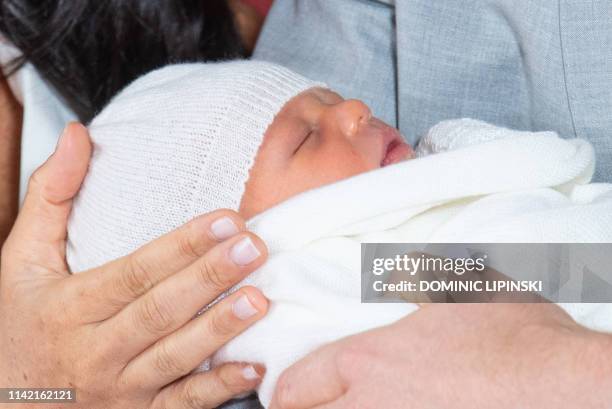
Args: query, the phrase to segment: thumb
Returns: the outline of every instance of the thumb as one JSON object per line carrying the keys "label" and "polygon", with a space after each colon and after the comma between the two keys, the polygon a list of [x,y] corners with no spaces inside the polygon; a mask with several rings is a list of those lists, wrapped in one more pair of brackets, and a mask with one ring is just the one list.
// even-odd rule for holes
{"label": "thumb", "polygon": [[341,340],[324,346],[308,355],[284,371],[277,382],[270,405],[270,409],[304,409],[324,407],[331,402],[336,402],[348,391],[349,385],[346,380],[341,374],[338,365],[343,359],[338,357],[346,341]]}
{"label": "thumb", "polygon": [[46,271],[65,274],[67,270],[65,259],[65,243],[67,232],[67,222],[74,197],[79,190],[87,171],[92,150],[92,146],[87,129],[79,123],[74,122],[67,125],[59,140],[55,151],[43,165],[37,169],[30,179],[23,205],[12,232],[7,240],[4,257],[9,258],[16,256],[18,262],[39,267]]}

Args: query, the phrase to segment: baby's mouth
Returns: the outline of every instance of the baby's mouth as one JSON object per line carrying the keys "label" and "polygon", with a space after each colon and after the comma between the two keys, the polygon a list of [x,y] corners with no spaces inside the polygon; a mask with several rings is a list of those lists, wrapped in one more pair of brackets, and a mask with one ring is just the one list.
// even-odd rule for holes
{"label": "baby's mouth", "polygon": [[387,126],[383,134],[383,157],[379,165],[383,167],[397,163],[414,157],[414,152],[410,146],[403,139],[397,130],[391,127]]}

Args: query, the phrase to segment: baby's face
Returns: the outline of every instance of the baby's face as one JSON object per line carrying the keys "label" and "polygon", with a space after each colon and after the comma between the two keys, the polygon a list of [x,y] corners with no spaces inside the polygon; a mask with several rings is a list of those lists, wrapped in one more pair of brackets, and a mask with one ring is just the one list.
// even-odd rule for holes
{"label": "baby's face", "polygon": [[307,91],[294,98],[284,106],[268,129],[258,153],[241,202],[240,212],[244,217],[249,218],[301,192],[328,184],[358,174],[405,160],[413,156],[413,151],[403,140],[397,130],[372,116],[368,107],[360,101],[343,99],[340,95],[326,89],[316,88]]}

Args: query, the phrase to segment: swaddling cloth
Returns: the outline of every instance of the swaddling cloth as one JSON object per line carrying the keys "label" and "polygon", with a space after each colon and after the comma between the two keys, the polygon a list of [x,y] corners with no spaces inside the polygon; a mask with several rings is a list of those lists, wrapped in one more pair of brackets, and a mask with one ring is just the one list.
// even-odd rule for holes
{"label": "swaddling cloth", "polygon": [[[264,239],[270,249],[269,261],[242,283],[258,286],[271,301],[271,309],[266,317],[218,352],[214,358],[214,364],[229,361],[262,362],[268,371],[258,392],[264,407],[269,404],[276,381],[283,370],[317,347],[348,335],[390,323],[417,309],[414,304],[360,304],[360,242],[610,242],[612,238],[612,185],[587,185],[593,171],[594,155],[591,146],[583,140],[564,140],[549,132],[537,133],[517,132],[470,120],[446,121],[433,128],[423,140],[420,150],[423,157],[368,173],[302,194],[258,216],[248,226]],[[608,305],[565,305],[577,321],[597,329],[612,330]]]}

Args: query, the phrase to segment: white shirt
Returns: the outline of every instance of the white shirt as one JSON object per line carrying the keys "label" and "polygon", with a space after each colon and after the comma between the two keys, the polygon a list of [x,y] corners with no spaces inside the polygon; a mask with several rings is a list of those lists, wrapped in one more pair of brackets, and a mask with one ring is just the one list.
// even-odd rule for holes
{"label": "white shirt", "polygon": [[[76,115],[65,105],[54,90],[50,88],[31,64],[27,64],[17,72],[8,78],[12,92],[23,106],[23,120],[21,146],[20,179],[20,201],[22,201],[26,191],[28,181],[33,171],[41,165],[53,152],[58,139],[66,123],[77,119]],[[0,63],[2,67],[15,57],[19,55],[19,51],[0,37]]]}

